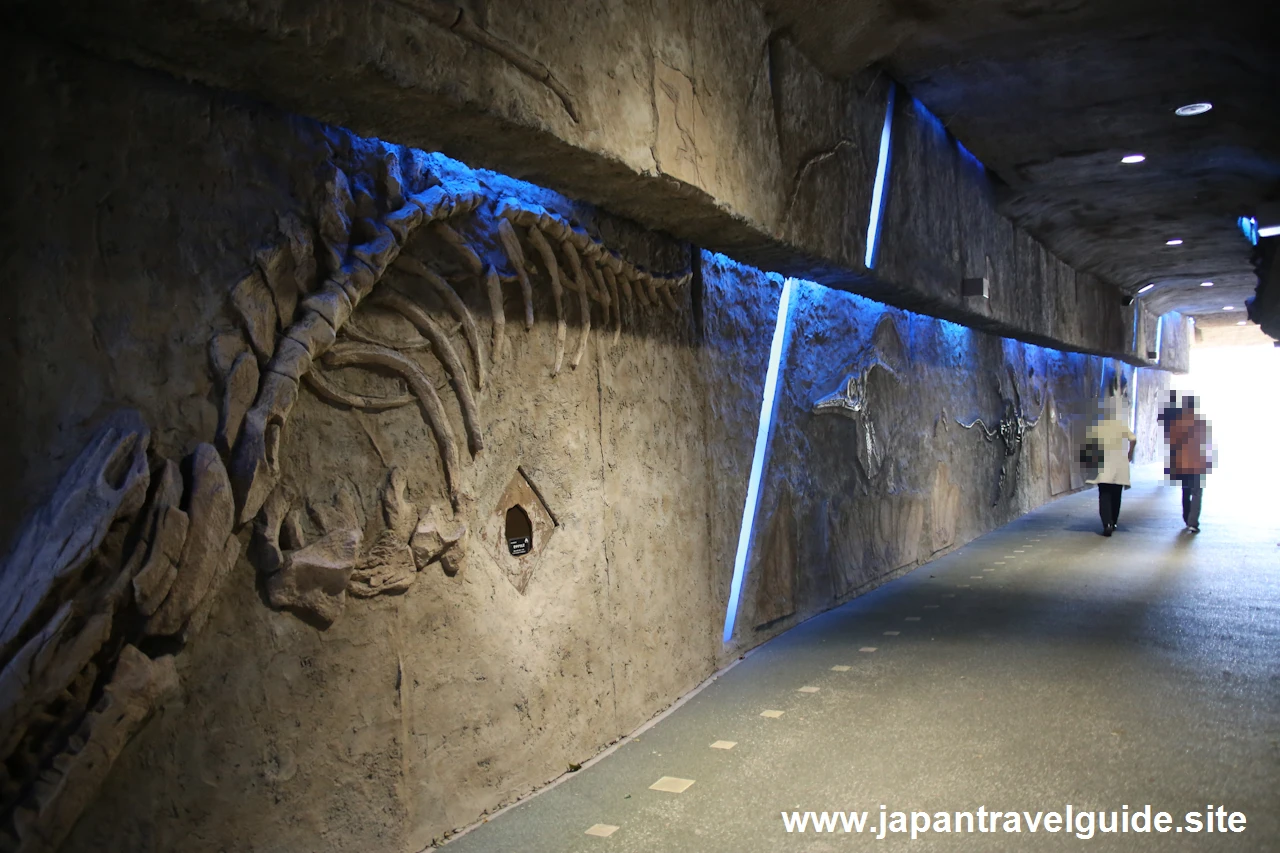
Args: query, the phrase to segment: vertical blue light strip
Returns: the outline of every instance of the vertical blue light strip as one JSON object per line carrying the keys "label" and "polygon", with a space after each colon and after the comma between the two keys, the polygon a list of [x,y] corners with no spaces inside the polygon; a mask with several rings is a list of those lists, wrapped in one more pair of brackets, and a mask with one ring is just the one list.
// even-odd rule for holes
{"label": "vertical blue light strip", "polygon": [[735,559],[734,570],[723,632],[723,642],[728,643],[732,639],[740,597],[760,494],[760,486],[765,465],[786,333],[793,280],[789,278],[784,280],[766,374],[759,422],[742,521]]}
{"label": "vertical blue light strip", "polygon": [[866,246],[865,265],[869,270],[874,268],[878,252],[883,215],[886,199],[885,187],[888,174],[891,149],[892,120],[895,101],[896,84],[891,83],[888,93],[886,111],[880,140],[879,155],[869,219]]}
{"label": "vertical blue light strip", "polygon": [[1161,358],[1162,332],[1163,316],[1162,314],[1157,320],[1155,347],[1156,353],[1156,364],[1160,364]]}

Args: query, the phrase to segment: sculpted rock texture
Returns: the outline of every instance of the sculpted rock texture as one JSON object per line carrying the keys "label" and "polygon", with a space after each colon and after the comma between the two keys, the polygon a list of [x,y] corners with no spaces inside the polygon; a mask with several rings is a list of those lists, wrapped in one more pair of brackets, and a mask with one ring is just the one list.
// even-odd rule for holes
{"label": "sculpted rock texture", "polygon": [[[780,631],[838,601],[855,596],[965,542],[1070,488],[1079,471],[1069,453],[1051,465],[1053,446],[1047,430],[1031,428],[1056,404],[1059,411],[1085,411],[1096,401],[1103,360],[1009,341],[798,282],[792,295],[789,346],[782,365],[778,406],[748,571],[747,590],[775,583],[787,506],[798,530],[793,612],[782,617],[784,595],[745,597],[737,623],[740,638],[755,636],[754,625]],[[719,290],[736,271],[728,261],[705,271],[709,340],[738,327],[731,296]],[[1006,410],[1008,446],[997,427],[979,436],[954,414]],[[992,507],[990,488],[1000,485],[1002,499]],[[767,343],[755,341],[746,351],[767,351]],[[777,506],[771,518],[762,511]]]}
{"label": "sculpted rock texture", "polygon": [[[125,641],[139,636],[142,617],[158,615],[177,631],[208,598],[240,549],[230,534],[230,495],[219,457],[209,444],[197,452],[190,509],[197,521],[196,535],[188,537],[188,512],[179,508],[184,480],[174,462],[158,458],[153,476],[148,464],[149,431],[137,411],[121,410],[105,420],[66,472],[50,500],[29,519],[0,571],[0,583],[5,591],[3,643],[0,660],[0,849],[20,851],[56,850],[83,808],[94,798],[116,757],[153,711],[155,703],[177,686],[171,657],[154,662]],[[226,494],[219,512],[218,490]],[[171,599],[182,606],[165,610]]]}
{"label": "sculpted rock texture", "polygon": [[125,646],[116,665],[115,674],[103,690],[103,695],[72,737],[73,747],[54,761],[52,771],[44,773],[35,786],[31,801],[18,807],[12,817],[19,850],[48,851],[56,850],[71,830],[77,817],[99,791],[116,759],[162,701],[177,691],[178,681],[173,658],[168,656],[152,660],[132,646]]}
{"label": "sculpted rock texture", "polygon": [[186,506],[188,529],[175,577],[164,600],[148,621],[147,630],[151,635],[175,635],[184,628],[198,606],[218,584],[228,570],[226,554],[234,520],[234,503],[228,478],[220,456],[211,444],[198,445],[190,460],[190,486]]}
{"label": "sculpted rock texture", "polygon": [[778,504],[762,533],[760,557],[756,566],[753,618],[759,627],[793,614],[796,608],[796,589],[798,578],[798,539],[799,531],[793,508],[791,494],[786,488],[782,488]]}
{"label": "sculpted rock texture", "polygon": [[[12,69],[45,82],[48,96],[14,110],[21,138],[52,132],[38,118],[65,101],[86,114],[52,123],[77,159],[24,144],[10,151],[37,188],[75,184],[57,206],[25,187],[17,243],[40,246],[44,230],[69,244],[67,267],[42,256],[18,263],[23,415],[24,457],[60,473],[113,406],[137,404],[153,431],[140,465],[150,483],[106,529],[79,592],[40,603],[3,664],[18,732],[0,784],[0,848],[19,846],[16,817],[42,813],[71,832],[65,850],[212,850],[287,846],[302,833],[339,849],[419,849],[537,786],[639,725],[736,653],[836,601],[908,568],[933,551],[936,464],[919,464],[920,447],[945,458],[960,492],[953,547],[1044,498],[1027,465],[1004,508],[982,507],[1000,450],[951,425],[933,434],[939,404],[960,415],[1000,411],[985,382],[1004,362],[998,340],[892,311],[909,353],[898,361],[873,335],[884,308],[840,294],[797,302],[762,507],[777,507],[784,482],[791,501],[795,559],[747,604],[790,616],[740,619],[745,630],[727,648],[718,643],[781,279],[699,252],[659,234],[527,184],[145,75],[85,75],[83,56]],[[137,649],[162,685],[169,653],[185,694],[139,731],[140,702],[117,733],[140,731],[125,748],[91,752],[113,767],[90,805],[53,781],[80,750],[95,705],[132,667]],[[869,416],[882,454],[872,479],[857,462],[858,423],[809,411],[872,344],[898,378],[877,367],[867,375]],[[535,564],[502,553],[498,509],[517,474],[534,494],[520,498],[534,525]],[[212,446],[235,496],[234,534],[219,541],[194,476],[216,480]],[[1080,364],[1029,348],[1060,400],[1080,399]],[[12,473],[4,482],[35,505],[54,492],[56,477]],[[450,471],[425,403],[433,395],[456,448]],[[176,630],[159,637],[142,631],[172,596]],[[86,133],[112,116],[137,116],[131,134]],[[184,579],[189,538],[200,536],[203,570]],[[510,313],[500,349],[485,351],[497,320]],[[524,328],[526,296],[513,255],[528,280],[534,328]],[[504,244],[499,221],[509,222],[521,254]],[[119,185],[117,163],[144,164]],[[1023,452],[1046,452],[1035,429]]]}
{"label": "sculpted rock texture", "polygon": [[144,559],[132,581],[136,606],[143,615],[152,616],[165,600],[176,577],[190,522],[190,516],[180,508],[184,484],[178,465],[170,460],[165,460],[156,475],[156,481],[146,537],[150,541]]}
{"label": "sculpted rock texture", "polygon": [[47,610],[64,587],[76,585],[83,570],[105,538],[112,523],[137,511],[145,498],[149,475],[146,459],[149,431],[136,412],[123,411],[102,425],[66,473],[53,496],[27,523],[0,571],[0,580],[6,592],[0,607],[0,656],[7,660],[18,644],[35,629],[34,622]]}
{"label": "sculpted rock texture", "polygon": [[[567,195],[595,201],[651,228],[756,264],[968,322],[989,324],[988,331],[1094,351],[1124,353],[1127,341],[1116,286],[1163,276],[1102,279],[1070,268],[998,213],[995,180],[945,132],[951,109],[936,116],[900,96],[886,206],[886,233],[910,236],[885,242],[883,262],[872,272],[863,268],[864,238],[889,79],[879,68],[862,70],[869,59],[892,51],[901,33],[887,33],[855,5],[846,12],[867,50],[840,50],[837,73],[819,57],[831,16],[798,2],[665,5],[657,12],[642,4],[518,6],[393,1],[328,9],[215,2],[176,8],[159,17],[141,3],[101,17],[87,4],[62,10],[68,36],[184,78],[235,88],[266,102],[287,104],[381,137],[454,150],[511,174],[535,175]],[[979,272],[985,254],[993,257],[992,298],[984,310],[965,303],[958,282]],[[908,30],[958,18],[913,9],[870,16]],[[1009,88],[972,86],[963,95],[989,98],[992,117]],[[981,81],[978,62],[969,62],[943,76]],[[1006,182],[1017,184],[1012,168],[988,162]],[[1035,20],[1056,20],[1057,13],[1030,13]],[[307,33],[307,50],[296,49],[299,33]],[[916,75],[915,85],[930,87],[929,75]],[[1105,148],[1095,141],[1074,151]],[[255,56],[252,69],[238,58]]]}

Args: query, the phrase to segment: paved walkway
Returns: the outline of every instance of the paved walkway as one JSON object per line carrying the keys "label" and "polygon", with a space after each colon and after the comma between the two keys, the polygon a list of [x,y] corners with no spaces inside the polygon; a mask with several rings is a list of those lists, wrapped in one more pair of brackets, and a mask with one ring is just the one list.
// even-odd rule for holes
{"label": "paved walkway", "polygon": [[[1063,498],[907,576],[794,629],[762,647],[648,731],[556,786],[447,845],[448,853],[608,853],[830,851],[860,848],[923,851],[1124,850],[1280,850],[1280,534],[1274,486],[1264,500],[1208,484],[1199,536],[1181,531],[1179,491],[1147,478],[1125,494],[1120,530],[1110,539],[1100,537],[1094,491]],[[1022,833],[1000,832],[893,834],[876,843],[881,805],[906,812],[1018,811]],[[1046,817],[1032,834],[1022,813],[1061,811],[1134,811],[1171,812],[1169,833],[1095,833],[1091,840],[1047,831]],[[864,834],[786,832],[781,812],[867,810]],[[1245,814],[1245,832],[1176,832],[1188,813],[1210,805]],[[664,776],[693,781],[681,794],[650,789]],[[618,828],[605,838],[586,833],[595,825]]]}

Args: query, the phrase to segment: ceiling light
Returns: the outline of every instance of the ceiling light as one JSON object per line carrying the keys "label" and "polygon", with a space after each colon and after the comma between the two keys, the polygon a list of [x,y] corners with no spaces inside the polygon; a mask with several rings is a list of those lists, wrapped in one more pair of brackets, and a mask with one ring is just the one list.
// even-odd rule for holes
{"label": "ceiling light", "polygon": [[1178,246],[1183,244],[1183,239],[1171,239],[1166,242],[1166,245],[1171,246]]}
{"label": "ceiling light", "polygon": [[1121,162],[1125,164],[1135,164],[1144,162],[1146,158],[1145,155],[1138,153],[1123,156]]}
{"label": "ceiling light", "polygon": [[1144,293],[1151,290],[1155,287],[1155,283],[1150,283],[1136,291],[1140,294]]}
{"label": "ceiling light", "polygon": [[1183,117],[1187,117],[1199,115],[1206,113],[1212,109],[1213,105],[1207,102],[1202,102],[1184,105],[1175,110],[1176,115]]}
{"label": "ceiling light", "polygon": [[1234,310],[1234,306],[1230,305],[1226,305],[1228,306],[1224,306],[1224,310],[1228,311],[1233,310]]}
{"label": "ceiling light", "polygon": [[1205,287],[1210,287],[1214,286],[1214,282],[1210,281],[1203,281],[1205,282],[1201,282],[1200,286]]}

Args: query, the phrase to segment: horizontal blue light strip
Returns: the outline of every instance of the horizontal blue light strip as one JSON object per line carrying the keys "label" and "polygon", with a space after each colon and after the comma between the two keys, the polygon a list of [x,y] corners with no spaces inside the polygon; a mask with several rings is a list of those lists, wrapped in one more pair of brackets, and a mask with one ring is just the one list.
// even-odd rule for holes
{"label": "horizontal blue light strip", "polygon": [[770,431],[775,408],[777,388],[789,314],[789,303],[794,280],[789,278],[784,280],[768,362],[755,447],[735,559],[733,575],[723,634],[723,642],[728,643],[732,640],[739,602],[760,495],[760,487],[766,460]]}
{"label": "horizontal blue light strip", "polygon": [[894,110],[896,86],[891,83],[888,93],[886,111],[880,140],[879,155],[871,205],[866,244],[865,265],[869,270],[874,268],[878,253],[882,221],[886,198],[885,187],[888,174],[891,149],[892,119]]}

